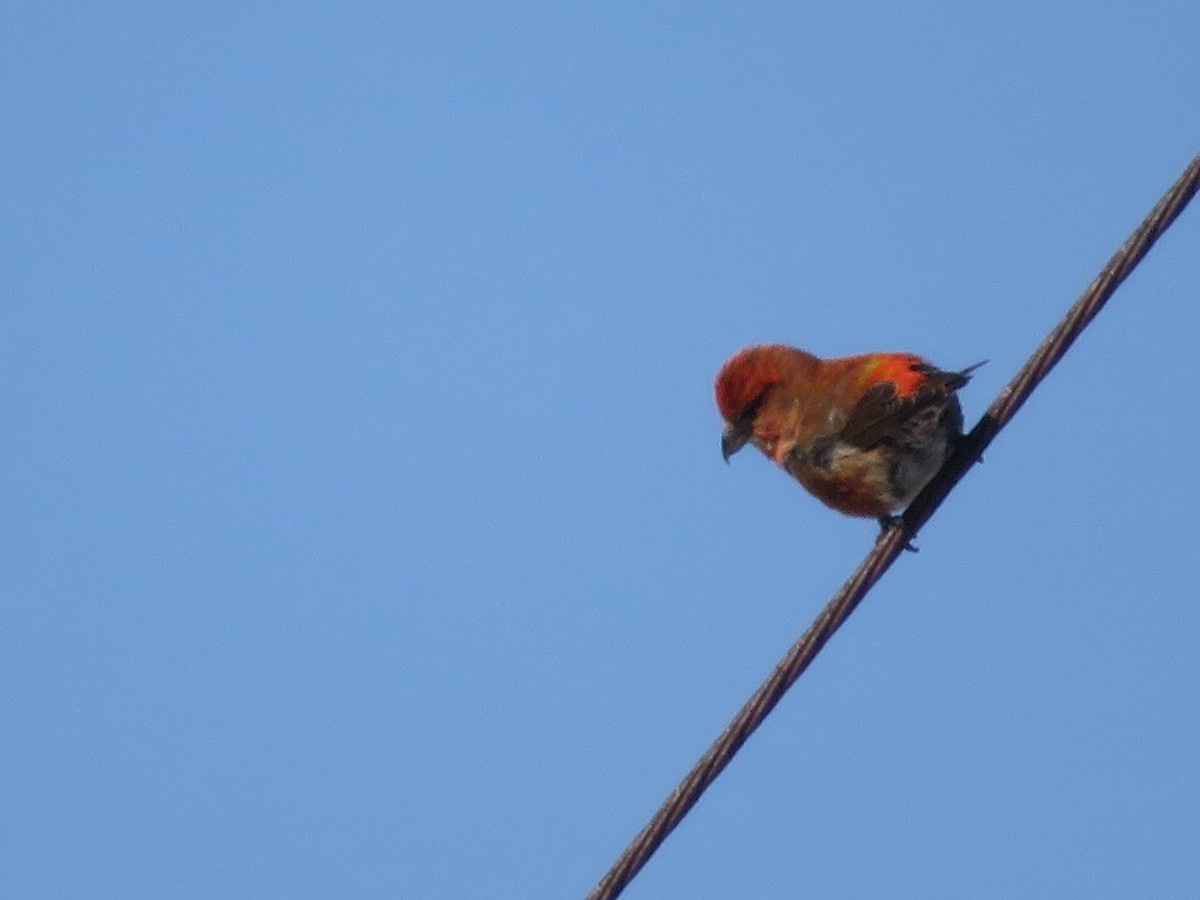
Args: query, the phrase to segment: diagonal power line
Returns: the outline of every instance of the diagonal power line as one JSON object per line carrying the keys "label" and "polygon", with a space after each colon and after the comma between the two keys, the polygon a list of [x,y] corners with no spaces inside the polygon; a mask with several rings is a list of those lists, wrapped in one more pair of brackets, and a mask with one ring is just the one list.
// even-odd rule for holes
{"label": "diagonal power line", "polygon": [[618,896],[707,789],[879,579],[1005,425],[1009,421],[1155,243],[1188,204],[1200,186],[1200,156],[1196,157],[1056,326],[994,402],[938,474],[907,509],[898,528],[890,529],[881,539],[727,727],[639,833],[589,895],[589,900],[609,900]]}

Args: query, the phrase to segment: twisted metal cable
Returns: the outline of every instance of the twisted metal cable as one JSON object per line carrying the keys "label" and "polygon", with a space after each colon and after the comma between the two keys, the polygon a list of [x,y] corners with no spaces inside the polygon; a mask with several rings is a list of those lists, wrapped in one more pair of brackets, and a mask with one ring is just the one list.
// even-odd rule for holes
{"label": "twisted metal cable", "polygon": [[766,680],[639,833],[589,895],[589,900],[609,900],[618,896],[707,789],[889,567],[1004,426],[1009,421],[1155,243],[1188,204],[1200,186],[1200,158],[1199,154],[1085,291],[1001,393],[937,475],[907,509],[898,527],[888,530]]}

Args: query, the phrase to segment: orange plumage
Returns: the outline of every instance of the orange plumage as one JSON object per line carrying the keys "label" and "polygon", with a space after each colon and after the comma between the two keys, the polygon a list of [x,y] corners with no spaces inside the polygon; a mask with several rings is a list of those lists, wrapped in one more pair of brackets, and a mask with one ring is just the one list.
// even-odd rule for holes
{"label": "orange plumage", "polygon": [[885,523],[916,496],[946,460],[962,432],[962,411],[955,392],[968,382],[971,368],[958,373],[939,370],[921,357],[906,353],[880,353],[824,360],[796,348],[778,344],[749,347],[735,355],[722,367],[715,384],[717,406],[726,423],[721,446],[726,459],[747,443],[753,444],[799,481],[811,493],[835,510],[854,516],[875,517]]}

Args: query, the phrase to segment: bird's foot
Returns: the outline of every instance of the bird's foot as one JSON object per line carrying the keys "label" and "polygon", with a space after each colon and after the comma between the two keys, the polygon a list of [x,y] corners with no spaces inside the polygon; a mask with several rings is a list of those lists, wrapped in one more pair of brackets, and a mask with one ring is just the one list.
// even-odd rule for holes
{"label": "bird's foot", "polygon": [[[878,540],[882,540],[891,529],[903,529],[903,521],[902,516],[889,514],[878,517],[881,530]],[[919,548],[914,545],[910,540],[906,540],[903,549],[909,552],[919,552]]]}
{"label": "bird's foot", "polygon": [[[954,450],[959,453],[963,453],[967,445],[967,435],[960,434],[955,436],[952,440]],[[985,461],[982,453],[976,453],[972,461],[975,464],[981,464]]]}

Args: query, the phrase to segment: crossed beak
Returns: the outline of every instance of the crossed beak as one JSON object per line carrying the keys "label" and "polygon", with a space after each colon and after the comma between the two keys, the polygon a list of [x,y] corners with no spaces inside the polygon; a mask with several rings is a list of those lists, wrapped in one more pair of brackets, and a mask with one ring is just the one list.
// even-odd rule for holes
{"label": "crossed beak", "polygon": [[733,424],[727,423],[722,431],[721,448],[723,459],[728,463],[730,457],[744,447],[750,440],[752,433],[750,429]]}

